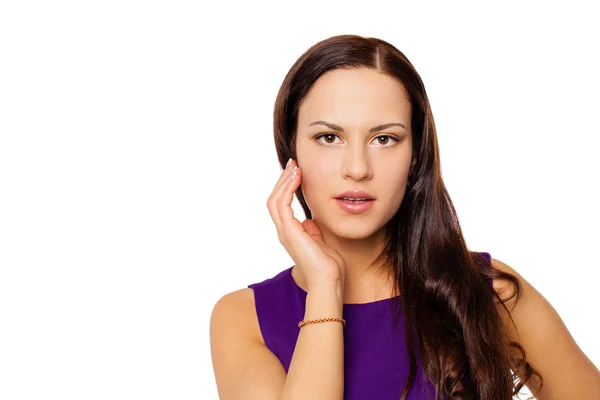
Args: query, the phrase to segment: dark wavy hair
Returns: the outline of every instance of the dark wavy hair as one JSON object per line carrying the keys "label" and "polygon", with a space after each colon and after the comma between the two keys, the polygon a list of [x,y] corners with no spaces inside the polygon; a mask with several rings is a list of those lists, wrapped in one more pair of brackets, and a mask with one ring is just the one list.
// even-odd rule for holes
{"label": "dark wavy hair", "polygon": [[[417,161],[409,176],[410,181],[399,209],[386,226],[386,245],[374,264],[384,261],[389,274],[395,276],[395,293],[399,289],[403,293],[392,302],[396,327],[403,315],[410,366],[409,375],[401,395],[401,400],[406,398],[416,379],[418,353],[425,373],[435,386],[437,400],[443,397],[453,399],[488,399],[511,400],[534,375],[541,377],[526,360],[524,349],[521,345],[508,339],[498,307],[500,305],[510,314],[504,303],[516,296],[518,302],[521,289],[515,276],[494,268],[481,253],[471,252],[467,249],[455,210],[441,176],[440,159],[435,124],[424,85],[419,75],[404,54],[386,41],[354,35],[338,35],[321,41],[312,46],[294,63],[281,85],[274,107],[274,137],[278,159],[283,169],[288,158],[296,158],[296,136],[299,107],[312,86],[321,75],[331,70],[367,68],[397,78],[404,85],[411,104],[412,114],[413,156]],[[516,289],[508,299],[502,299],[489,284],[495,278],[506,279]],[[307,219],[313,218],[300,187],[295,193]],[[520,357],[511,354],[511,346],[518,350]]]}

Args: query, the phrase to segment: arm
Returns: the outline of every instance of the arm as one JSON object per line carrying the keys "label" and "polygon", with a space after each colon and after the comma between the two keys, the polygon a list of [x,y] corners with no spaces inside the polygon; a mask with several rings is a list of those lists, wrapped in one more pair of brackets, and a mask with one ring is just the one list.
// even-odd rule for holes
{"label": "arm", "polygon": [[[252,289],[243,289],[224,296],[215,304],[211,317],[210,327],[211,351],[214,371],[220,399],[225,400],[245,399],[250,400],[343,399],[343,325],[339,322],[326,322],[304,326],[300,331],[287,376],[281,362],[265,345],[258,325]],[[335,288],[323,287],[308,292],[306,303],[305,320],[327,317],[341,317],[343,306],[341,297]]]}
{"label": "arm", "polygon": [[279,360],[266,346],[259,333],[258,322],[254,307],[254,295],[252,289],[247,288],[227,294],[218,300],[212,311],[210,322],[210,339],[212,362],[219,396],[220,400],[235,400],[239,399],[258,400],[273,400],[277,398],[283,386],[285,378],[285,371]]}
{"label": "arm", "polygon": [[[539,400],[579,399],[600,399],[600,372],[581,350],[576,343],[556,311],[548,301],[526,280],[512,268],[498,260],[492,259],[492,266],[497,269],[515,275],[518,279],[522,289],[522,294],[515,306],[516,297],[505,303],[516,326],[516,331],[503,307],[498,305],[509,340],[518,342],[524,347],[526,359],[540,374],[544,381],[543,387],[535,397]],[[512,286],[502,280],[494,280],[494,288],[504,300],[513,291]],[[526,386],[534,395],[540,388],[531,383]]]}
{"label": "arm", "polygon": [[[344,369],[343,324],[337,321],[305,325],[300,331],[290,365],[287,378],[279,400],[304,399],[326,400],[343,399]],[[339,290],[334,287],[321,287],[308,292],[304,320],[309,320],[327,317],[342,317],[343,309],[343,302]]]}

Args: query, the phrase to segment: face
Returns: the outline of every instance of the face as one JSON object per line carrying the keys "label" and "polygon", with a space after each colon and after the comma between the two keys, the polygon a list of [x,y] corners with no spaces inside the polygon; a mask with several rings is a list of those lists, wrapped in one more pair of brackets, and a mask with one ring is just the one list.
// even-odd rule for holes
{"label": "face", "polygon": [[[322,75],[314,84],[299,109],[296,150],[298,164],[302,170],[302,192],[315,220],[321,229],[325,229],[342,238],[355,239],[367,238],[379,231],[393,217],[402,202],[412,161],[411,106],[403,84],[394,78],[369,69],[348,70],[338,69]],[[368,210],[358,214],[349,213],[340,207],[336,198],[346,190],[363,190],[375,198]],[[402,124],[373,129],[393,123]]]}

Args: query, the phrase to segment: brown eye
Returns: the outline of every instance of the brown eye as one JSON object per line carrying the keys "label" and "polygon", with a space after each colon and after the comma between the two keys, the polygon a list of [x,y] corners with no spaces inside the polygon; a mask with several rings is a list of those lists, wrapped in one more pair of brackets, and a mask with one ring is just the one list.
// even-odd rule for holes
{"label": "brown eye", "polygon": [[320,140],[322,138],[328,138],[332,140],[334,140],[332,141],[327,140],[323,143],[327,144],[331,144],[335,143],[334,141],[337,135],[332,133],[326,133],[315,137],[316,140]]}
{"label": "brown eye", "polygon": [[[387,135],[382,135],[375,138],[380,142],[378,143],[382,145],[385,147],[391,147],[391,144],[390,139],[394,142],[399,142],[399,140],[394,137]],[[386,139],[383,141],[381,141],[381,139]]]}
{"label": "brown eye", "polygon": [[326,139],[327,144],[328,143],[334,143],[333,142],[335,139],[335,135],[331,134],[327,134],[323,136],[326,138],[328,138],[332,140],[331,142],[330,141]]}
{"label": "brown eye", "polygon": [[[332,133],[324,133],[317,136],[316,135],[315,140],[319,141],[324,144],[335,144],[335,139],[339,135]],[[391,147],[392,143],[399,142],[399,140],[389,135],[381,135],[375,138],[379,143],[383,147]],[[327,138],[325,141],[321,141],[322,138]],[[390,142],[390,138],[392,141],[394,142]]]}

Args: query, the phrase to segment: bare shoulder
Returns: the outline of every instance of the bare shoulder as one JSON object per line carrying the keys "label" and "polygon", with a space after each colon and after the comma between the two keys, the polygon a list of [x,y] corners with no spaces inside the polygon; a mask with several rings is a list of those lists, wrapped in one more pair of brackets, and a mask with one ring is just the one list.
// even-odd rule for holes
{"label": "bare shoulder", "polygon": [[252,288],[245,288],[224,295],[217,301],[213,308],[210,320],[210,342],[211,354],[219,399],[224,400],[244,399],[253,400],[277,398],[281,392],[284,384],[286,373],[279,359],[269,349],[264,343],[259,326],[254,299],[254,292]]}
{"label": "bare shoulder", "polygon": [[258,342],[264,344],[264,340],[261,333],[257,316],[253,289],[249,288],[243,288],[224,295],[217,301],[213,308],[211,316],[211,325],[218,325],[217,329],[235,329],[239,335]]}
{"label": "bare shoulder", "polygon": [[[501,299],[511,298],[505,304],[509,312],[498,302],[498,308],[504,322],[505,332],[509,339],[520,344],[525,351],[526,359],[543,378],[543,386],[535,397],[539,400],[570,398],[600,398],[600,372],[579,347],[557,312],[547,299],[514,268],[499,260],[492,258],[491,263],[495,269],[512,275],[517,279],[520,290],[520,296],[511,296],[515,291],[513,283],[505,279],[494,279],[493,287]],[[539,390],[538,382],[532,382],[526,386],[534,393]],[[520,357],[519,352],[514,353]]]}
{"label": "bare shoulder", "polygon": [[[505,263],[497,259],[491,258],[491,264],[493,268],[501,272],[507,273],[513,276],[518,280],[519,286],[521,290],[521,296],[523,293],[522,289],[526,281],[521,274],[513,268]],[[498,294],[501,298],[506,299],[508,294],[514,294],[514,285],[510,281],[501,278],[497,278],[493,280],[493,288]],[[515,298],[511,298],[510,304],[513,305],[516,303],[517,299]]]}

